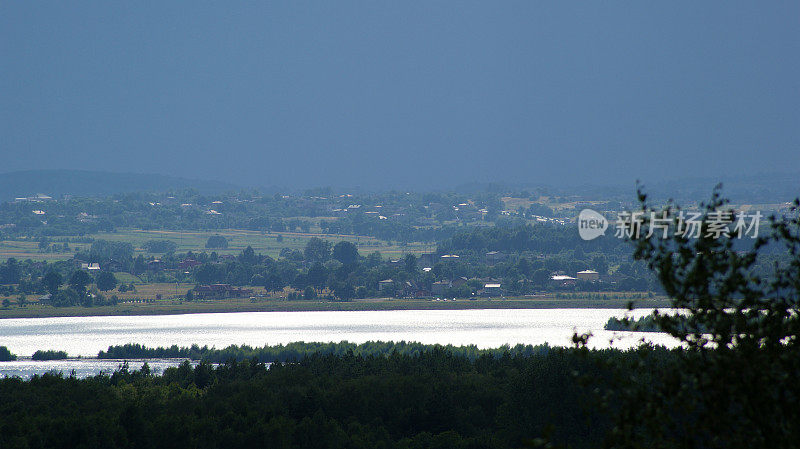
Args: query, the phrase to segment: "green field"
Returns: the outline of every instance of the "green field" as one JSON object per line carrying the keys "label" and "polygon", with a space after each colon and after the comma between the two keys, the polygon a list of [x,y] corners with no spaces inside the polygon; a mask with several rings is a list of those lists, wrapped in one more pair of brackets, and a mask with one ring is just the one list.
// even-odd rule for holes
{"label": "green field", "polygon": [[[175,242],[178,246],[177,252],[199,251],[213,251],[205,248],[208,237],[214,235],[224,235],[229,243],[228,249],[214,249],[219,254],[238,254],[248,246],[252,246],[255,251],[276,258],[283,248],[302,250],[311,237],[318,237],[335,243],[344,240],[351,241],[357,245],[361,254],[366,255],[376,250],[385,258],[397,258],[407,254],[419,254],[436,250],[436,244],[414,243],[403,245],[392,242],[382,241],[372,237],[349,235],[339,235],[312,233],[278,232],[266,232],[230,229],[215,231],[169,231],[128,229],[107,233],[94,234],[87,236],[96,239],[131,243],[139,254],[152,255],[143,250],[141,245],[150,240],[169,240]],[[72,258],[75,251],[87,249],[90,244],[78,243],[69,243],[72,252],[49,253],[38,250],[38,241],[28,240],[6,240],[0,242],[0,260],[5,260],[12,257],[21,260],[27,259],[52,261]],[[280,234],[282,241],[277,241]]]}
{"label": "green field", "polygon": [[57,253],[51,253],[43,252],[38,249],[38,242],[34,241],[28,241],[2,240],[0,243],[0,261],[4,261],[10,258],[15,258],[19,260],[24,260],[29,259],[36,260],[51,261],[62,260],[71,258],[76,248],[86,247],[89,245],[73,244],[69,244],[73,252]]}

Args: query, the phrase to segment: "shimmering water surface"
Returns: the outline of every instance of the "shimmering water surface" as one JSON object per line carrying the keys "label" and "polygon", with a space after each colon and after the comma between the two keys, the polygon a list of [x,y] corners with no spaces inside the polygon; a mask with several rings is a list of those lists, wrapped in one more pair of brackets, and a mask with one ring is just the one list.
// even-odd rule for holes
{"label": "shimmering water surface", "polygon": [[[338,342],[343,340],[360,343],[372,340],[395,341],[416,341],[428,344],[476,345],[481,348],[490,348],[508,344],[532,344],[569,345],[574,332],[592,332],[591,347],[608,347],[610,339],[615,338],[614,347],[626,348],[636,345],[642,337],[654,343],[672,346],[676,344],[668,335],[654,333],[611,332],[602,329],[610,316],[621,317],[630,312],[622,309],[488,309],[484,310],[444,310],[264,312],[196,314],[175,315],[33,318],[0,320],[0,344],[19,356],[29,356],[39,349],[65,350],[70,356],[95,356],[110,345],[139,343],[149,347],[198,344],[220,348],[233,344],[259,346],[300,341]],[[78,363],[79,367],[101,361],[82,360],[78,362],[25,362],[63,370],[67,374]],[[0,362],[0,375],[16,372],[21,362]],[[634,316],[646,315],[652,310],[643,309],[632,312]]]}
{"label": "shimmering water surface", "polygon": [[[7,376],[16,376],[27,380],[34,375],[40,375],[50,372],[61,373],[66,376],[74,375],[79,378],[83,378],[103,373],[110,374],[122,367],[125,362],[130,370],[139,370],[146,361],[152,373],[162,373],[166,368],[180,365],[184,360],[180,359],[149,359],[145,360],[81,359],[75,359],[45,361],[21,360],[6,362],[0,362],[0,377]],[[198,362],[189,362],[194,365]]]}

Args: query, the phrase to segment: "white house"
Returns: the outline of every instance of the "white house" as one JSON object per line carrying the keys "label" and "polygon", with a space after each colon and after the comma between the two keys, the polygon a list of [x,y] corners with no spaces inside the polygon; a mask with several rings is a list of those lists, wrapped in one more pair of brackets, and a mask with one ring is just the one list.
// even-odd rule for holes
{"label": "white house", "polygon": [[394,286],[394,280],[390,279],[386,279],[378,282],[378,288],[379,292],[383,292],[389,289]]}
{"label": "white house", "polygon": [[599,280],[599,274],[597,271],[589,270],[583,270],[585,271],[581,271],[577,272],[577,278],[578,280],[589,281],[595,281]]}
{"label": "white house", "polygon": [[503,293],[501,287],[501,283],[486,283],[484,286],[484,293],[486,296],[497,297],[502,296]]}
{"label": "white house", "polygon": [[573,281],[577,280],[577,278],[566,275],[553,275],[552,277],[551,275],[551,280],[556,281]]}

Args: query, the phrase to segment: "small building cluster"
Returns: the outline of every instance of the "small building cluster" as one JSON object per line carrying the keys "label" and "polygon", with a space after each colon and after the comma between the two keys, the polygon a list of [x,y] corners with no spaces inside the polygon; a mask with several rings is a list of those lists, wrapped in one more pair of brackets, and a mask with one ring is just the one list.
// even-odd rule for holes
{"label": "small building cluster", "polygon": [[589,269],[577,272],[575,277],[564,274],[555,274],[551,275],[550,280],[562,286],[574,286],[578,281],[593,282],[601,280],[598,271],[588,270]]}
{"label": "small building cluster", "polygon": [[41,202],[52,201],[53,199],[51,196],[40,193],[32,196],[26,197],[19,197],[15,198],[14,202],[18,203],[31,202]]}
{"label": "small building cluster", "polygon": [[444,280],[432,282],[429,288],[415,281],[411,280],[403,282],[398,282],[392,279],[386,279],[378,282],[378,291],[383,294],[389,296],[395,296],[405,298],[429,298],[442,296],[446,296],[450,293],[452,289],[457,289],[465,286],[468,282],[473,281],[482,286],[475,294],[482,297],[500,297],[504,295],[501,283],[493,279],[475,279],[471,280],[464,277],[458,277],[451,280]]}
{"label": "small building cluster", "polygon": [[81,269],[91,272],[98,272],[102,269],[101,268],[99,263],[93,262],[95,263],[82,263],[81,265]]}

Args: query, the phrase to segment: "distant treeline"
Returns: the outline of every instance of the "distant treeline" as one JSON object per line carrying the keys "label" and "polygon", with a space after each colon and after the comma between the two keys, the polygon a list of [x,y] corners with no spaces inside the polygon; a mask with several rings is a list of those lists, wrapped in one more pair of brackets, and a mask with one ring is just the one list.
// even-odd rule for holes
{"label": "distant treeline", "polygon": [[461,231],[449,238],[442,241],[439,245],[440,252],[451,252],[460,253],[464,251],[475,251],[481,253],[494,250],[515,253],[527,251],[542,254],[557,254],[563,251],[580,249],[580,253],[597,252],[609,253],[620,252],[626,255],[630,254],[630,249],[622,239],[614,238],[612,233],[607,236],[590,241],[581,240],[574,226],[540,225],[535,226],[529,225],[516,226],[510,225],[477,228]]}
{"label": "distant treeline", "polygon": [[13,361],[17,359],[17,357],[14,353],[13,355],[6,346],[0,346],[0,361]]}
{"label": "distant treeline", "polygon": [[622,319],[615,317],[611,317],[604,326],[604,330],[619,331],[628,331],[651,332],[662,332],[661,327],[656,322],[652,314],[635,319]]}
{"label": "distant treeline", "polygon": [[38,350],[31,356],[32,360],[44,361],[49,360],[60,360],[68,358],[68,354],[64,351],[48,350]]}
{"label": "distant treeline", "polygon": [[[37,350],[31,357],[32,360],[42,361],[51,360],[59,360],[68,358],[68,354],[64,351],[46,350]],[[0,346],[0,361],[13,361],[17,360],[17,356],[9,351],[7,347],[3,346]]]}
{"label": "distant treeline", "polygon": [[365,357],[384,356],[397,353],[402,355],[417,356],[424,353],[443,350],[458,356],[473,361],[481,357],[528,356],[545,354],[552,349],[547,345],[517,345],[512,347],[507,345],[491,349],[480,349],[476,346],[428,345],[416,342],[388,342],[374,341],[358,344],[343,341],[338,343],[298,342],[281,345],[257,347],[232,345],[222,349],[211,348],[204,346],[179,347],[175,345],[168,347],[149,348],[139,344],[130,344],[111,346],[107,350],[98,352],[98,358],[105,359],[179,358],[185,358],[212,363],[223,363],[231,360],[240,361],[254,359],[262,363],[285,362],[296,362],[308,357],[323,355],[344,356],[348,354]]}
{"label": "distant treeline", "polygon": [[[647,315],[636,319],[611,317],[604,326],[605,330],[620,331],[653,332],[666,332],[658,322],[658,320],[652,315]],[[687,316],[679,315],[669,315],[669,321],[674,328],[680,331],[686,331],[688,328]],[[698,323],[691,323],[692,327],[697,329],[700,333],[710,332],[708,326]],[[755,319],[746,321],[756,326]]]}

